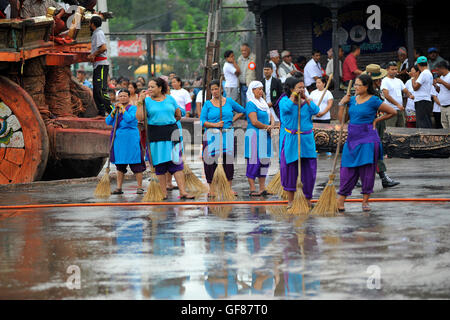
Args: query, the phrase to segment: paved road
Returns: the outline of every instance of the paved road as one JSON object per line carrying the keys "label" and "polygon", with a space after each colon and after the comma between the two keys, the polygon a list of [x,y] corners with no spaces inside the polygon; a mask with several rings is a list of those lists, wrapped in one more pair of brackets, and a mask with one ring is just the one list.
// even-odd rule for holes
{"label": "paved road", "polygon": [[[0,299],[102,299],[214,299],[218,298],[287,299],[335,299],[450,298],[450,214],[450,203],[375,203],[371,214],[362,213],[360,203],[349,203],[345,215],[336,218],[292,217],[279,214],[277,207],[239,205],[220,209],[200,206],[69,208],[14,210],[0,210]],[[450,197],[449,159],[387,159],[389,174],[402,183],[399,187],[383,190],[377,178],[374,197]],[[92,196],[96,182],[73,182],[37,184],[12,188],[1,187],[0,205],[15,205],[35,203],[88,203],[100,201]],[[318,178],[315,193],[317,198],[328,178],[331,160],[322,154],[319,159]],[[135,194],[136,183],[129,179],[125,185],[125,195],[110,197],[111,202],[137,202],[143,197]],[[244,166],[237,166],[234,186],[241,199],[249,199]],[[80,289],[68,289],[66,281],[80,270]],[[380,275],[380,289],[369,289],[368,277]],[[193,164],[194,171],[201,177],[201,164]],[[178,191],[173,191],[169,201],[177,201]],[[353,197],[360,198],[358,189]],[[372,280],[372,288],[379,282]],[[275,166],[270,173],[278,171]]]}

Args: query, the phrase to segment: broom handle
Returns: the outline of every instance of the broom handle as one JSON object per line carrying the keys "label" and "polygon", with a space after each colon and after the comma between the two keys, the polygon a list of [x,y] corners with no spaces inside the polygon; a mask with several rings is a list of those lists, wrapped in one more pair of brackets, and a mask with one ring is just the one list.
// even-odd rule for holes
{"label": "broom handle", "polygon": [[317,105],[320,109],[320,106],[328,89],[333,77],[333,74],[331,73],[328,80],[325,88]]}
{"label": "broom handle", "polygon": [[148,134],[148,127],[147,112],[146,108],[145,99],[143,103],[144,119],[145,138],[145,145],[148,151],[149,157],[149,161],[150,169],[153,173],[154,170],[152,160],[151,151],[150,146],[148,142],[149,137]]}
{"label": "broom handle", "polygon": [[[342,143],[343,128],[344,126],[347,108],[348,107],[344,106],[343,116],[342,117],[340,130],[338,143],[336,152],[333,164],[333,168],[331,173],[332,175],[335,173],[337,164],[337,160],[339,153],[340,155],[340,150]],[[351,87],[353,83],[353,80],[350,80],[347,90],[346,96],[350,94]]]}
{"label": "broom handle", "polygon": [[[223,117],[222,108],[222,87],[223,75],[220,75],[219,80],[219,90],[220,100],[219,104],[220,108],[220,121],[222,121],[222,115]],[[223,130],[222,132],[223,127],[221,128],[220,129],[220,137],[221,135],[220,142],[220,146],[219,153],[220,151],[219,159],[223,164]]]}
{"label": "broom handle", "polygon": [[299,94],[297,95],[298,99],[298,181],[301,181],[301,98]]}
{"label": "broom handle", "polygon": [[109,170],[110,167],[110,161],[111,153],[113,146],[116,134],[116,132],[118,124],[118,115],[119,111],[116,111],[115,120],[113,131],[113,136],[111,141],[109,150],[110,156],[108,158],[108,162],[107,166]]}

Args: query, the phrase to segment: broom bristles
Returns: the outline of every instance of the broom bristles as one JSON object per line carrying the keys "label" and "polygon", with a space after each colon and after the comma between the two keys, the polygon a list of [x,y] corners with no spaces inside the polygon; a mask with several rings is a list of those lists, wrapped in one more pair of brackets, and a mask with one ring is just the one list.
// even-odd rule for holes
{"label": "broom bristles", "polygon": [[280,172],[278,172],[272,179],[267,186],[267,189],[268,193],[277,195],[277,194],[279,195],[283,190],[281,183],[281,179]]}
{"label": "broom bristles", "polygon": [[214,173],[213,179],[211,183],[214,191],[214,197],[216,201],[231,201],[235,199],[235,195],[233,193],[222,164],[219,164],[216,169]]}
{"label": "broom bristles", "polygon": [[205,185],[193,172],[189,166],[188,166],[185,162],[183,171],[185,176],[185,182],[186,190],[195,194],[200,194],[209,192],[208,191],[208,186]]}
{"label": "broom bristles", "polygon": [[292,206],[288,211],[289,214],[295,214],[299,215],[306,214],[310,211],[310,208],[307,200],[303,192],[303,186],[300,181],[297,185],[297,190],[296,190]]}
{"label": "broom bristles", "polygon": [[99,198],[106,198],[110,197],[111,193],[110,182],[110,175],[109,177],[110,170],[108,167],[105,174],[101,179],[98,184],[95,190],[94,195]]}
{"label": "broom bristles", "polygon": [[334,175],[330,175],[330,179],[327,185],[323,191],[317,203],[311,213],[316,215],[329,216],[335,216],[338,212],[337,195],[336,190],[334,184]]}
{"label": "broom bristles", "polygon": [[280,196],[282,200],[288,200],[288,192],[283,189],[279,192],[278,196],[279,195]]}
{"label": "broom bristles", "polygon": [[150,172],[150,182],[146,193],[142,200],[145,202],[158,202],[164,200],[164,195],[161,189],[161,187],[159,181],[154,172]]}

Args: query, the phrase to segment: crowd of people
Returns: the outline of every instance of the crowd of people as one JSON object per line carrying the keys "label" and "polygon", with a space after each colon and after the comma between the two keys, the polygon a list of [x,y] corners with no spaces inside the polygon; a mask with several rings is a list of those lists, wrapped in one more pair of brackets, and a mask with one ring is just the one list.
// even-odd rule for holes
{"label": "crowd of people", "polygon": [[[333,68],[332,50],[328,52],[329,61],[325,69],[320,65],[321,53],[314,49],[310,59],[300,57],[293,62],[292,54],[286,50],[279,54],[277,50],[270,51],[263,67],[263,75],[257,80],[255,57],[248,44],[241,44],[241,54],[237,59],[231,49],[224,52],[223,83],[217,80],[207,83],[212,97],[207,100],[201,86],[201,78],[197,76],[194,83],[186,83],[174,73],[145,81],[142,77],[133,82],[124,78],[108,80],[110,98],[107,123],[114,126],[117,120],[117,139],[111,157],[121,175],[115,194],[122,193],[121,186],[127,166],[135,173],[138,181],[138,193],[142,193],[142,173],[146,166],[145,159],[150,161],[155,170],[164,194],[172,188],[172,174],[175,178],[182,199],[193,199],[185,190],[183,168],[183,140],[180,119],[184,117],[199,117],[204,131],[202,151],[206,181],[211,186],[218,158],[223,158],[225,173],[231,187],[234,174],[234,121],[244,117],[247,122],[245,141],[246,174],[249,184],[250,196],[266,196],[265,180],[273,155],[273,146],[279,153],[281,183],[288,196],[289,206],[293,203],[300,160],[303,191],[308,201],[312,200],[317,168],[317,155],[312,123],[330,123],[334,97],[326,85]],[[379,174],[384,188],[400,184],[388,177],[383,159],[383,149],[380,138],[387,126],[427,128],[432,127],[433,104],[441,109],[439,121],[445,129],[450,127],[450,79],[448,62],[439,56],[436,48],[429,48],[427,57],[416,49],[416,63],[409,65],[406,48],[398,48],[398,60],[387,63],[385,68],[372,63],[363,70],[358,68],[359,47],[354,44],[345,59],[343,49],[339,49],[339,78],[344,88],[353,82],[356,96],[345,95],[339,103],[339,120],[343,119],[344,108],[348,105],[349,124],[347,141],[342,149],[339,210],[344,211],[344,202],[361,180],[363,198],[362,209],[370,212],[368,200],[373,192],[375,173]],[[99,72],[94,64],[94,98],[101,104],[108,99],[107,95],[95,95],[96,85],[104,92],[103,82],[106,71],[103,63]],[[96,36],[94,20],[93,49],[93,64],[104,60],[95,58],[102,54],[100,37]],[[146,116],[149,136],[145,136],[139,122],[144,122]],[[78,80],[87,86],[91,86],[81,70]],[[297,151],[298,139],[301,135],[301,155]],[[210,188],[209,196],[214,196],[214,189]],[[177,131],[179,139],[172,138]],[[255,187],[258,178],[259,190]]]}

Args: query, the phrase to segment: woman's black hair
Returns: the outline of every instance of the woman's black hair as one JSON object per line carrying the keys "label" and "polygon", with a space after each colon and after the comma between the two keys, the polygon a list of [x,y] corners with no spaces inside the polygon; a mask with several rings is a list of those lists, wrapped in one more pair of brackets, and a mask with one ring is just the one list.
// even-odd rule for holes
{"label": "woman's black hair", "polygon": [[209,88],[212,88],[213,85],[215,85],[219,87],[220,89],[220,81],[218,80],[212,80],[209,85]]}
{"label": "woman's black hair", "polygon": [[367,93],[371,95],[376,95],[376,93],[373,84],[373,80],[370,75],[365,74],[363,74],[357,77],[357,79],[358,79],[362,82],[363,86],[367,86]]}
{"label": "woman's black hair", "polygon": [[157,86],[161,88],[161,93],[165,95],[168,91],[168,86],[167,82],[163,79],[159,77],[158,78],[154,78],[150,80],[155,82]]}
{"label": "woman's black hair", "polygon": [[284,88],[284,92],[289,96],[291,95],[292,91],[299,82],[304,82],[303,78],[290,77],[285,81]]}
{"label": "woman's black hair", "polygon": [[419,71],[418,70],[416,65],[411,65],[413,66],[408,67],[407,72],[410,73],[414,67],[415,71]]}
{"label": "woman's black hair", "polygon": [[135,82],[130,82],[129,85],[132,85],[134,88],[136,92],[137,89],[137,83]]}
{"label": "woman's black hair", "polygon": [[232,50],[227,50],[226,52],[225,50],[224,57],[224,58],[228,58],[230,55],[234,53]]}
{"label": "woman's black hair", "polygon": [[320,79],[322,82],[323,83],[326,85],[327,83],[327,78],[325,77],[320,77],[319,79],[318,77],[318,81]]}
{"label": "woman's black hair", "polygon": [[126,89],[122,89],[118,91],[118,95],[123,92],[127,93],[130,98],[130,91]]}
{"label": "woman's black hair", "polygon": [[183,83],[180,77],[178,76],[176,76],[171,79],[173,80],[174,79],[178,82],[180,83],[180,87],[183,88]]}

